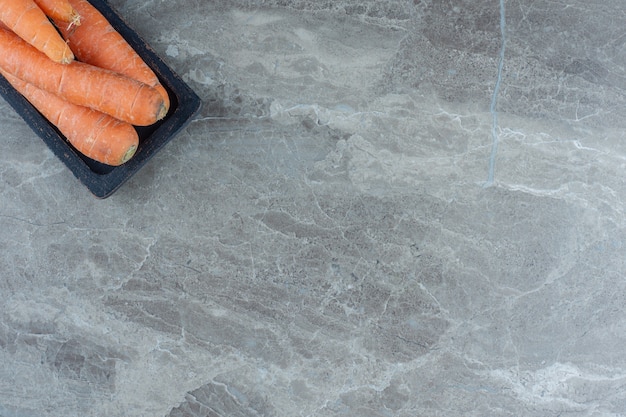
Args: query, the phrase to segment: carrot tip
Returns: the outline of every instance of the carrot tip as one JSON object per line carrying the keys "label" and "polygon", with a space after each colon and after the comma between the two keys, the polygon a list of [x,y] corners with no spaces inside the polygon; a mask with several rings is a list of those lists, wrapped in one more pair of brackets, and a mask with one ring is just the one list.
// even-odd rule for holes
{"label": "carrot tip", "polygon": [[137,147],[136,145],[132,145],[123,156],[121,162],[122,164],[126,162],[131,159],[134,155],[137,149]]}
{"label": "carrot tip", "polygon": [[74,61],[75,57],[71,49],[67,43],[66,41],[65,46],[65,48],[62,55],[60,59],[58,59],[58,62],[62,64],[68,64]]}
{"label": "carrot tip", "polygon": [[160,120],[164,118],[167,114],[169,109],[167,105],[163,102],[159,108],[159,110],[157,116],[157,120]]}
{"label": "carrot tip", "polygon": [[71,18],[69,22],[68,29],[69,31],[72,27],[76,26],[80,26],[81,24],[81,17],[78,13],[78,12],[74,10],[71,14]]}

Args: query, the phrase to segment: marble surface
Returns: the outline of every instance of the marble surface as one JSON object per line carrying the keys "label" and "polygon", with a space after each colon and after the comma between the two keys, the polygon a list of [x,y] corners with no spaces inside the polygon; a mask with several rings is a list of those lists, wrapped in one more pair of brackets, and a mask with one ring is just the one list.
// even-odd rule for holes
{"label": "marble surface", "polygon": [[626,182],[626,7],[622,0],[488,0],[341,1],[291,0],[167,1],[110,0],[112,4],[204,100],[201,114],[120,190],[104,201],[93,197],[2,100],[0,155],[0,417],[105,416],[221,417],[230,416],[408,417],[423,416],[626,416]]}

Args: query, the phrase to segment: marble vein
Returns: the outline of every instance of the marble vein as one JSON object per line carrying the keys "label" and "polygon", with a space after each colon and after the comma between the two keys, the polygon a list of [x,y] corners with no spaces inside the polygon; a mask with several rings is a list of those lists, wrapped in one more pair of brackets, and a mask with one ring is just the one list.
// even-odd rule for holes
{"label": "marble vein", "polygon": [[506,13],[505,0],[500,0],[500,24],[501,46],[498,61],[496,80],[490,104],[490,112],[492,116],[492,126],[491,130],[492,138],[492,147],[489,161],[488,176],[485,186],[492,186],[495,179],[495,169],[499,140],[499,132],[497,104],[502,81],[506,51]]}

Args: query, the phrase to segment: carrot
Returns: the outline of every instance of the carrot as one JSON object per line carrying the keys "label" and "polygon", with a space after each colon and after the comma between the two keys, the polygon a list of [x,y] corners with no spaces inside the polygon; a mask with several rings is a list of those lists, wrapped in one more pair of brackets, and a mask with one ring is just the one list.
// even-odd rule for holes
{"label": "carrot", "polygon": [[23,39],[45,54],[51,59],[56,62],[63,63],[70,63],[75,57],[69,47],[41,9],[37,5],[33,0],[0,0],[0,20],[10,29]]}
{"label": "carrot", "polygon": [[80,16],[67,0],[34,0],[35,2],[47,16],[56,21],[65,23],[64,27],[71,27],[80,25]]}
{"label": "carrot", "polygon": [[98,110],[134,125],[151,125],[165,116],[167,109],[160,94],[150,86],[117,73],[77,61],[64,65],[52,61],[14,34],[4,29],[0,29],[0,67],[8,73],[47,91],[51,92],[71,102]]}
{"label": "carrot", "polygon": [[169,98],[167,92],[151,69],[119,33],[113,28],[105,17],[93,6],[87,0],[67,0],[81,17],[82,26],[78,27],[67,28],[57,24],[63,36],[68,42],[72,50],[79,60],[103,68],[118,72],[147,84],[159,90],[163,96],[167,107],[169,107]]}
{"label": "carrot", "polygon": [[57,96],[0,70],[0,72],[14,88],[24,96],[43,116],[51,122],[80,153],[92,159],[108,165],[118,166],[128,161],[134,155],[138,145],[138,135],[135,129],[129,124],[97,111],[65,101]]}

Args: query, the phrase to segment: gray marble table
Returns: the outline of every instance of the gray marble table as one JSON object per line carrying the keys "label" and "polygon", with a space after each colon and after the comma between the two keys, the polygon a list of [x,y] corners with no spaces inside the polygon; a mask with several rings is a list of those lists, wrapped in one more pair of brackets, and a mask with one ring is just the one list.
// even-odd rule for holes
{"label": "gray marble table", "polygon": [[492,0],[336,1],[296,0],[166,1],[110,0],[112,4],[204,101],[200,115],[108,200],[95,199],[3,100],[0,122],[0,417],[148,416],[181,417],[298,416],[325,417],[538,416],[623,416],[626,410],[626,4],[621,0]]}

